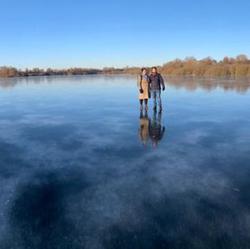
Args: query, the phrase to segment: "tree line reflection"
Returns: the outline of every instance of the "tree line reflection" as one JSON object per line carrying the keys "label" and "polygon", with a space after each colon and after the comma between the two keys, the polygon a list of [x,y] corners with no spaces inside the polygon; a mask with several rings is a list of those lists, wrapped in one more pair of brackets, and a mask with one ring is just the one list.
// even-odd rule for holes
{"label": "tree line reflection", "polygon": [[[248,91],[250,87],[250,78],[235,79],[225,78],[220,79],[212,78],[207,78],[185,77],[166,77],[167,85],[172,86],[176,88],[183,88],[190,91],[194,91],[198,89],[202,89],[204,90],[211,91],[220,88],[226,91],[235,91],[240,93],[244,93]],[[12,88],[20,84],[26,85],[30,83],[40,84],[43,83],[51,84],[55,81],[56,77],[47,76],[47,77],[16,78],[0,78],[0,88]],[[81,77],[74,77],[74,76],[70,78],[74,81],[81,81]],[[62,81],[64,77],[59,77],[60,81]],[[67,80],[69,79],[64,76]]]}
{"label": "tree line reflection", "polygon": [[250,87],[250,79],[245,78],[243,79],[228,79],[224,78],[222,79],[204,78],[184,77],[171,77],[167,79],[167,84],[176,88],[183,88],[190,91],[194,91],[198,89],[202,89],[205,90],[210,91],[214,90],[218,88],[222,89],[225,91],[235,91],[240,93],[244,93],[248,91]]}

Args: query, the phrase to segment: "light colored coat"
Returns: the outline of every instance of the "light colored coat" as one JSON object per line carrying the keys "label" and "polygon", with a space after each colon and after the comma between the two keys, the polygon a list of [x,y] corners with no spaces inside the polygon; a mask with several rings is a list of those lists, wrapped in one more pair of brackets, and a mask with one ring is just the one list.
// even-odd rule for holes
{"label": "light colored coat", "polygon": [[149,99],[149,77],[147,80],[142,77],[141,78],[141,74],[140,76],[139,74],[137,82],[138,88],[143,90],[143,93],[140,93],[139,91],[139,99],[142,100]]}

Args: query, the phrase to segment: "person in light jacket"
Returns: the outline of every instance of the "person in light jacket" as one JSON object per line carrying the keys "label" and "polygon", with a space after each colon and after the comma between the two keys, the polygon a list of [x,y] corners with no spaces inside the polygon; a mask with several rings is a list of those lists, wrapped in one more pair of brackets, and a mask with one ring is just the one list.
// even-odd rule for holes
{"label": "person in light jacket", "polygon": [[148,110],[148,100],[150,96],[149,82],[150,81],[146,68],[142,68],[141,70],[141,74],[138,77],[138,82],[139,96],[140,108],[141,112],[143,109],[143,105],[144,105],[146,113]]}

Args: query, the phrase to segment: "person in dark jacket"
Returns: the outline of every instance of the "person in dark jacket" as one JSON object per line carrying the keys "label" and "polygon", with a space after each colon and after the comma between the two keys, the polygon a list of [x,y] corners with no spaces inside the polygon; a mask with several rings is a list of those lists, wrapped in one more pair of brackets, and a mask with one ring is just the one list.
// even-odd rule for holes
{"label": "person in dark jacket", "polygon": [[151,93],[152,98],[153,96],[154,106],[154,111],[157,111],[157,105],[158,103],[159,111],[160,113],[162,110],[161,92],[161,90],[165,91],[165,86],[163,77],[158,72],[156,67],[153,67],[151,73],[149,77],[149,81]]}

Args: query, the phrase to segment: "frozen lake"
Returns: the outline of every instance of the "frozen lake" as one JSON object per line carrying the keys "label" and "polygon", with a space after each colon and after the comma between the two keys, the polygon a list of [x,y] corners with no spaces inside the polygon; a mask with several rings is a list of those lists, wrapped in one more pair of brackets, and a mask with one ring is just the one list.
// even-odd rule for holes
{"label": "frozen lake", "polygon": [[135,77],[121,76],[83,76],[61,77],[40,77],[4,79],[0,80],[0,249],[118,249],[135,248],[158,249],[164,248],[175,249],[250,248],[250,84],[248,81],[168,79],[166,91],[162,94],[164,110],[162,115],[153,115],[151,103],[148,115],[140,115]]}

